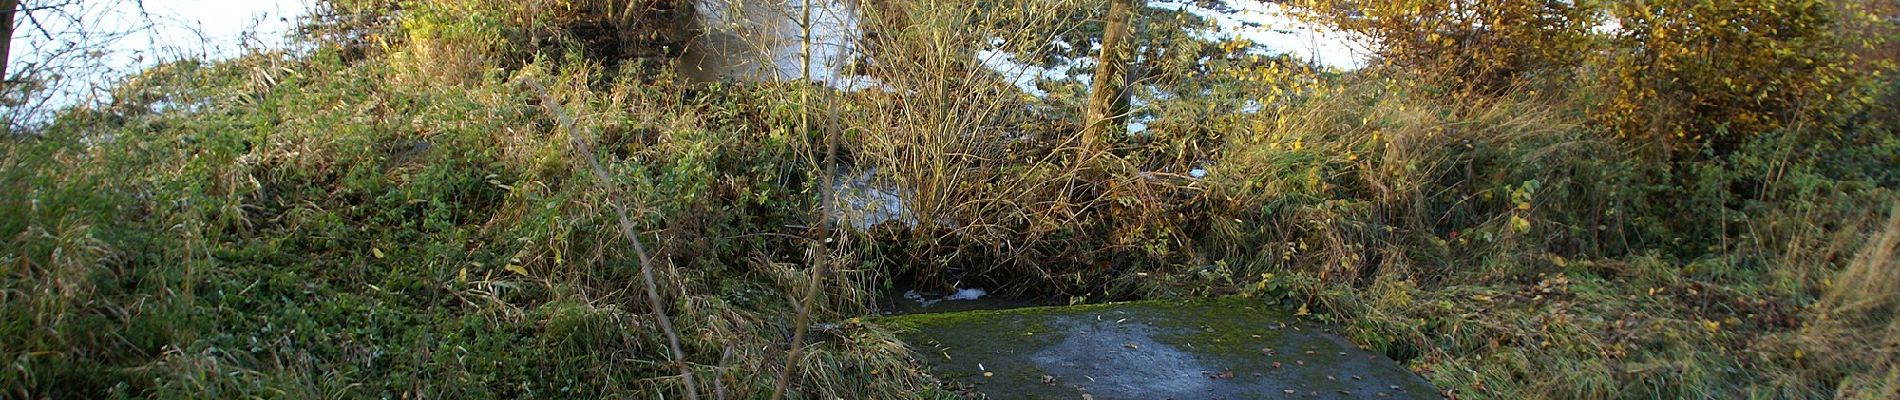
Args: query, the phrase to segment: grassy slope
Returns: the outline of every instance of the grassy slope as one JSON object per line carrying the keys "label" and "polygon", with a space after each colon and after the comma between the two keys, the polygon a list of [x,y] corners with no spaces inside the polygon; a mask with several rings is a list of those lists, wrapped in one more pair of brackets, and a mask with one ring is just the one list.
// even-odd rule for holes
{"label": "grassy slope", "polygon": [[[70,112],[41,134],[0,141],[0,353],[11,365],[0,377],[0,394],[23,397],[644,397],[679,394],[624,244],[609,229],[608,200],[632,204],[667,267],[662,282],[700,381],[744,397],[762,393],[781,364],[791,297],[798,295],[813,199],[814,142],[794,131],[796,86],[671,85],[634,67],[618,73],[575,59],[526,58],[505,73],[441,60],[460,41],[413,39],[408,45],[348,63],[333,49],[299,61],[261,55],[213,65],[170,64],[130,80],[111,109]],[[1066,131],[1032,115],[957,120],[972,98],[988,109],[1009,109],[1019,100],[985,96],[837,97],[833,124],[851,132],[847,155],[917,182],[937,182],[942,208],[925,211],[988,230],[933,228],[856,236],[817,316],[827,323],[802,364],[800,391],[824,398],[892,398],[930,388],[886,329],[854,323],[872,290],[899,276],[929,282],[963,270],[1019,288],[1112,298],[1245,294],[1342,324],[1355,341],[1403,360],[1444,389],[1472,397],[1888,397],[1897,391],[1895,298],[1893,133],[1875,124],[1851,140],[1808,142],[1765,137],[1731,159],[1682,171],[1601,135],[1565,102],[1527,95],[1482,102],[1449,100],[1405,84],[1403,73],[1375,70],[1350,76],[1316,74],[1187,39],[1170,38],[1186,54],[1208,54],[1208,73],[1158,60],[1158,81],[1192,94],[1154,101],[1153,136],[1120,144],[1114,158],[1133,168],[1083,172],[1053,147],[1009,148],[1009,156],[947,163],[928,155],[988,151],[993,143],[930,143],[937,129]],[[550,120],[510,78],[543,78],[594,135],[622,191],[595,191]],[[929,89],[967,96],[999,84],[969,76]],[[1205,160],[1215,167],[1204,181],[1137,172],[1185,170]],[[920,30],[965,28],[919,10]],[[936,173],[961,168],[985,184],[960,186]],[[1268,105],[1266,113],[1231,113],[1248,99]],[[1752,197],[1730,192],[1735,181],[1762,184]],[[1059,192],[1023,182],[1073,182]]]}

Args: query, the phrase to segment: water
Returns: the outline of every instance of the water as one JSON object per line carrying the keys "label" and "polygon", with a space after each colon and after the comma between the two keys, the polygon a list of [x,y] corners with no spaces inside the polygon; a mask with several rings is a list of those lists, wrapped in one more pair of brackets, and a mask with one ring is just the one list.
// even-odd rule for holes
{"label": "water", "polygon": [[894,222],[909,227],[915,227],[918,222],[914,215],[905,205],[905,199],[912,195],[911,191],[901,189],[886,180],[877,177],[875,167],[855,176],[843,173],[836,177],[833,188],[835,195],[835,206],[830,211],[832,220],[859,230],[867,230],[876,225],[888,222]]}
{"label": "water", "polygon": [[82,1],[54,9],[31,11],[32,18],[18,17],[7,65],[8,79],[37,78],[48,85],[41,94],[25,96],[9,92],[9,97],[24,97],[24,101],[1,111],[12,125],[29,125],[43,121],[54,109],[107,100],[111,86],[125,76],[164,62],[185,59],[219,60],[234,57],[251,50],[287,49],[292,43],[288,36],[301,18],[311,13],[313,0],[142,0],[138,1]]}
{"label": "water", "polygon": [[808,76],[814,81],[842,90],[855,90],[878,86],[876,79],[850,73],[850,62],[858,54],[861,31],[855,2],[847,0],[819,0],[811,5],[811,60],[809,69],[804,69],[804,31],[801,27],[807,0],[747,0],[737,1],[703,0],[696,5],[699,14],[698,21],[703,33],[688,44],[680,63],[686,76],[702,81],[731,80],[757,82],[801,79]]}
{"label": "water", "polygon": [[[804,33],[799,27],[806,0],[703,0],[697,7],[701,14],[699,22],[706,33],[689,45],[682,62],[688,76],[704,81],[728,79],[746,81],[792,80],[801,78],[801,39]],[[1302,17],[1298,10],[1281,4],[1251,0],[1236,0],[1215,8],[1186,0],[1153,0],[1146,3],[1149,8],[1185,12],[1207,20],[1211,25],[1191,32],[1198,38],[1213,41],[1244,39],[1254,43],[1253,51],[1265,55],[1285,54],[1333,68],[1353,70],[1365,65],[1369,45],[1366,39]],[[856,2],[847,0],[816,0],[812,5],[812,65],[808,71],[813,80],[847,91],[881,86],[875,78],[851,74],[849,65],[858,55],[861,34]],[[1059,58],[1046,65],[1022,62],[1001,49],[1004,43],[998,38],[973,54],[979,64],[1000,74],[1029,96],[1045,97],[1049,94],[1036,85],[1043,80],[1086,82],[1094,68],[1094,57]],[[1059,40],[1051,46],[1068,46]]]}
{"label": "water", "polygon": [[1322,326],[1305,322],[1253,300],[1230,298],[1179,302],[1149,302],[906,315],[879,319],[877,323],[908,328],[904,338],[935,376],[993,398],[1076,399],[1087,393],[1093,399],[1418,398],[1439,398],[1435,388],[1394,361],[1356,347]]}
{"label": "water", "polygon": [[893,291],[879,303],[880,312],[886,315],[944,313],[978,310],[995,310],[1058,305],[1065,305],[1065,301],[1052,297],[1024,297],[1006,296],[989,293],[985,288],[965,287],[946,293],[915,290]]}

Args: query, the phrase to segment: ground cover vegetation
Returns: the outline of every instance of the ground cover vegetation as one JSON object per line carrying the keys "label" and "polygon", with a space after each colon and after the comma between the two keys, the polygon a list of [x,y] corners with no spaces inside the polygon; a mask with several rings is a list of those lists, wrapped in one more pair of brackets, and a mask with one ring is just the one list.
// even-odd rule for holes
{"label": "ground cover vegetation", "polygon": [[[163,64],[122,80],[107,105],[66,109],[47,124],[0,140],[0,398],[760,398],[784,381],[792,398],[953,398],[914,362],[893,329],[866,318],[888,290],[981,286],[1002,293],[1063,296],[1086,302],[1243,295],[1337,327],[1354,343],[1395,358],[1456,398],[1895,398],[1900,383],[1900,155],[1895,2],[1806,0],[1400,1],[1303,2],[1311,17],[1368,38],[1371,64],[1348,72],[1256,52],[1256,44],[1188,34],[1206,23],[1187,13],[1093,1],[859,1],[862,59],[848,68],[880,80],[880,89],[846,91],[801,81],[694,80],[675,68],[709,3],[661,0],[329,0],[304,34],[315,50]],[[1119,108],[1091,100],[1093,81],[1045,79],[1031,97],[971,55],[989,49],[1026,61],[1090,57],[1117,9],[1131,13]],[[910,220],[841,229],[822,212],[833,180],[875,170],[875,179],[903,189]],[[644,268],[614,219],[622,206],[650,256]],[[642,287],[650,282],[664,305],[657,314]],[[594,152],[575,152],[573,133]]]}

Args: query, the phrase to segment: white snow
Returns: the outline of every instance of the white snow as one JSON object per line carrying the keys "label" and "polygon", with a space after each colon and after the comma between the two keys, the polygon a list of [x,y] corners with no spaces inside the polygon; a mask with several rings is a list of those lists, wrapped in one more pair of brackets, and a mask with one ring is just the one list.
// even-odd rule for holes
{"label": "white snow", "polygon": [[931,299],[924,295],[914,290],[907,290],[903,295],[904,298],[911,300],[917,303],[922,307],[929,307],[941,301],[940,299]]}
{"label": "white snow", "polygon": [[[1356,69],[1364,66],[1368,58],[1368,40],[1323,23],[1304,20],[1296,9],[1277,3],[1268,3],[1255,0],[1230,0],[1225,7],[1212,8],[1200,6],[1195,0],[1151,0],[1147,4],[1150,8],[1185,12],[1209,20],[1211,27],[1194,29],[1191,33],[1201,40],[1218,41],[1242,39],[1252,42],[1254,53],[1265,55],[1286,54],[1326,66],[1342,69]],[[1028,95],[1038,97],[1049,95],[1036,84],[1044,80],[1075,82],[1087,82],[1095,64],[1094,57],[1085,54],[1074,58],[1059,57],[1047,67],[1019,60],[1011,53],[1002,49],[1006,43],[1001,39],[992,39],[987,48],[977,51],[974,56],[980,64],[997,73]],[[1145,129],[1145,121],[1135,120],[1129,124],[1131,134]],[[1066,50],[1070,48],[1066,42],[1056,41],[1052,46]],[[1100,43],[1091,43],[1091,52],[1098,51]]]}
{"label": "white snow", "polygon": [[912,290],[906,291],[902,296],[906,299],[916,302],[920,307],[930,307],[945,301],[968,301],[977,300],[988,295],[986,290],[979,288],[966,288],[960,289],[949,295],[938,298],[934,298],[930,295]]}
{"label": "white snow", "polygon": [[[1019,61],[1010,52],[998,49],[1004,45],[1001,39],[992,39],[989,48],[977,51],[975,55],[978,62],[987,68],[1001,75],[1007,80],[1024,92],[1034,97],[1045,97],[1049,94],[1038,87],[1038,83],[1044,79],[1057,80],[1075,79],[1079,81],[1085,81],[1089,75],[1085,72],[1093,68],[1094,57],[1058,58],[1052,67],[1045,67]],[[1056,40],[1056,47],[1068,46]]]}
{"label": "white snow", "polygon": [[968,288],[964,289],[960,289],[944,299],[947,300],[952,301],[965,300],[977,300],[987,295],[987,293],[984,289],[978,288]]}
{"label": "white snow", "polygon": [[1266,55],[1285,53],[1323,65],[1343,69],[1355,69],[1365,66],[1369,40],[1361,36],[1342,31],[1336,27],[1301,19],[1299,10],[1277,3],[1270,3],[1257,0],[1227,0],[1227,9],[1214,9],[1200,6],[1196,0],[1153,0],[1148,3],[1149,8],[1183,11],[1208,20],[1212,26],[1193,31],[1197,37],[1207,40],[1245,39],[1264,49]]}

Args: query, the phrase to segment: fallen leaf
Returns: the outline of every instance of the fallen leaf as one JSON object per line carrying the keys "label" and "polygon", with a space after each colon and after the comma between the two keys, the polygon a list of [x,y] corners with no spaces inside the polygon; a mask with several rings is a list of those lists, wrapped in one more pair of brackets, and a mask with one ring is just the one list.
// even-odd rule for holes
{"label": "fallen leaf", "polygon": [[372,256],[377,259],[381,259],[385,257],[383,251],[376,247],[372,247],[371,252]]}
{"label": "fallen leaf", "polygon": [[504,267],[505,271],[511,272],[520,275],[524,276],[528,275],[528,271],[523,267],[519,265],[513,264],[509,264]]}

